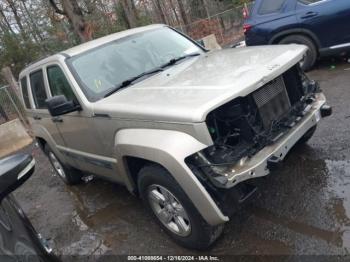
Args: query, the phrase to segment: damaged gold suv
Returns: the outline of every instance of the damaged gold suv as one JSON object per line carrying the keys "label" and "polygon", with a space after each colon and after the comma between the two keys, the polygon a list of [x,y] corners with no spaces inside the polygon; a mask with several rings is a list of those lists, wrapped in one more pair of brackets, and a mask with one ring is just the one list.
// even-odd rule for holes
{"label": "damaged gold suv", "polygon": [[225,224],[237,206],[252,195],[256,191],[249,183],[252,179],[268,175],[271,165],[280,162],[297,142],[306,142],[313,134],[319,121],[332,112],[316,82],[309,79],[300,68],[299,64],[308,48],[298,45],[252,47],[214,51],[208,51],[197,43],[173,29],[163,25],[154,25],[121,32],[86,43],[52,56],[30,65],[19,74],[23,98],[33,130],[38,142],[49,158],[58,175],[68,184],[79,183],[83,174],[92,174],[126,186],[130,192],[140,197],[162,227],[172,238],[185,247],[199,249],[206,249],[219,237]]}

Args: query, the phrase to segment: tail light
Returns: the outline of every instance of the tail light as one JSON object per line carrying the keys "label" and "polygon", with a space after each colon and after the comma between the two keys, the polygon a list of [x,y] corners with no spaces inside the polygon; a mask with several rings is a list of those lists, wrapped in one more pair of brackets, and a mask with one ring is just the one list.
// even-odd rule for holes
{"label": "tail light", "polygon": [[245,34],[249,31],[250,31],[253,26],[249,24],[244,24],[243,27],[243,31]]}

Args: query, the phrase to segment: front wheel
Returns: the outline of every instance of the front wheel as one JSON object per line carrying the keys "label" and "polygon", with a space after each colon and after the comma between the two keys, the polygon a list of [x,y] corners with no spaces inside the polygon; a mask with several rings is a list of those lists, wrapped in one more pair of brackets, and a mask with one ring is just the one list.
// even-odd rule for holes
{"label": "front wheel", "polygon": [[156,165],[150,165],[141,169],[138,178],[138,185],[141,198],[146,206],[158,223],[164,230],[169,235],[178,243],[186,248],[202,250],[209,248],[221,234],[223,230],[223,225],[215,226],[211,226],[207,223],[204,220],[185,193],[168,171],[161,167]]}
{"label": "front wheel", "polygon": [[56,174],[68,185],[74,185],[82,182],[82,176],[80,172],[80,171],[74,169],[67,166],[62,163],[61,162],[51,149],[47,143],[45,146],[45,152],[48,157],[51,164]]}

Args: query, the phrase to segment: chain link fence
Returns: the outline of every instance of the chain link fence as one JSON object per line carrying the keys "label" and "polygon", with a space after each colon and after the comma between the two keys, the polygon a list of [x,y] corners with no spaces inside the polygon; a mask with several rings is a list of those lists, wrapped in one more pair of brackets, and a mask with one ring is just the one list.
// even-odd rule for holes
{"label": "chain link fence", "polygon": [[26,117],[25,110],[22,102],[12,89],[8,86],[2,86],[4,87],[0,87],[0,125],[7,122],[18,118],[26,126],[28,123]]}
{"label": "chain link fence", "polygon": [[244,22],[244,14],[245,10],[250,10],[252,3],[246,5],[232,8],[216,14],[208,16],[207,18],[200,19],[190,24],[183,26],[178,26],[175,28],[190,36],[195,40],[199,40],[209,35],[215,35],[217,42],[223,47],[229,46],[237,43],[244,40],[243,26]]}

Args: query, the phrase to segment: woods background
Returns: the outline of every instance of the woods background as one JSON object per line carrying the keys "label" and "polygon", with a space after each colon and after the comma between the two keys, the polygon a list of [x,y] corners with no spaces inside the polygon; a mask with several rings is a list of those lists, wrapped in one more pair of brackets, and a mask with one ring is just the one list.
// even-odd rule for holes
{"label": "woods background", "polygon": [[[229,44],[242,36],[241,28],[242,24],[242,5],[249,0],[0,0],[0,68],[9,67],[17,78],[19,72],[24,66],[37,59],[57,52],[86,41],[126,29],[156,23],[167,24],[197,39],[210,34],[215,34],[220,44],[224,45]],[[7,82],[0,76],[0,84]]]}

